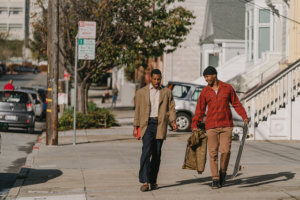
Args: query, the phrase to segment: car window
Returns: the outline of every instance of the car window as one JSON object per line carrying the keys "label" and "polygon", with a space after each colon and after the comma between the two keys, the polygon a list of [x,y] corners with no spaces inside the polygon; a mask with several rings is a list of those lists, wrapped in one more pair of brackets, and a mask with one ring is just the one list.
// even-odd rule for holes
{"label": "car window", "polygon": [[36,100],[37,100],[37,95],[33,93],[31,94],[33,99]]}
{"label": "car window", "polygon": [[172,93],[174,97],[183,98],[186,96],[190,89],[190,86],[176,85],[175,84],[172,88]]}
{"label": "car window", "polygon": [[199,97],[202,90],[202,88],[196,88],[192,96],[192,100],[195,101],[197,101]]}
{"label": "car window", "polygon": [[10,91],[2,91],[4,92],[0,92],[0,102],[18,103],[27,103],[29,99],[28,100],[28,95],[26,93]]}

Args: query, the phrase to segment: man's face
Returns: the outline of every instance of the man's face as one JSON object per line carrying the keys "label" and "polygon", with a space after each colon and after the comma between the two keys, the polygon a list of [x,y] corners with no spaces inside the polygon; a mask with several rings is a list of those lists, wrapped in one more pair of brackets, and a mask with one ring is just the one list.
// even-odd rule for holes
{"label": "man's face", "polygon": [[161,75],[159,74],[154,74],[152,75],[150,80],[154,88],[158,88],[160,86],[161,82]]}
{"label": "man's face", "polygon": [[208,85],[212,86],[214,83],[216,79],[216,75],[215,74],[213,75],[205,75],[204,77],[206,81],[208,84]]}

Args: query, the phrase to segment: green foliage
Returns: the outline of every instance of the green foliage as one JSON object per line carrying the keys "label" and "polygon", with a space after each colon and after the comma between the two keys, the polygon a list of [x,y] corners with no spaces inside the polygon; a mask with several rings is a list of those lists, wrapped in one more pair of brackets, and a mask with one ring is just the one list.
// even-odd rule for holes
{"label": "green foliage", "polygon": [[[88,114],[79,113],[76,113],[76,128],[79,129],[87,129],[104,128],[106,122],[106,128],[108,128],[112,126],[116,126],[118,125],[113,114],[107,109],[103,108],[98,108],[97,109],[96,104],[89,102],[88,104],[89,110]],[[58,123],[58,127],[59,131],[62,131],[69,130],[73,129],[73,108],[68,108],[70,109],[66,109],[62,116],[59,120]]]}
{"label": "green foliage", "polygon": [[[61,51],[65,58],[66,64],[72,66],[69,71],[73,76],[74,68],[74,59],[76,42],[75,38],[78,32],[78,21],[96,21],[96,55],[95,60],[89,61],[79,61],[78,66],[78,85],[89,85],[86,83],[98,82],[102,77],[105,72],[115,67],[129,67],[130,69],[126,71],[128,79],[132,79],[132,75],[135,67],[143,66],[147,67],[149,58],[157,58],[163,55],[163,53],[170,53],[176,50],[185,39],[185,36],[189,33],[194,17],[192,12],[180,6],[176,6],[176,2],[183,2],[183,0],[83,0],[73,0],[69,1],[61,1],[61,6],[60,29],[63,35],[61,38],[64,42],[64,47]],[[42,18],[44,24],[47,24],[47,18]],[[81,90],[89,90],[83,86]],[[40,41],[38,35],[35,40]],[[87,91],[81,93],[87,95]],[[48,32],[45,30],[40,33]],[[46,40],[40,40],[45,43]],[[43,13],[43,16],[48,15]],[[44,0],[37,0],[41,2]]]}
{"label": "green foliage", "polygon": [[4,37],[1,37],[0,35],[0,50],[1,48],[0,55],[0,60],[12,58],[10,57],[21,57],[22,55],[22,50],[24,45],[24,41],[16,40],[8,40]]}
{"label": "green foliage", "polygon": [[[32,53],[34,59],[41,60],[47,60],[47,17],[48,17],[47,13],[47,9],[45,5],[47,5],[46,0],[36,0],[33,6],[38,7],[40,8],[38,12],[33,12],[31,18],[33,22],[31,24],[32,28],[32,32],[33,38],[29,39],[29,43],[28,46],[30,49]],[[40,10],[41,8],[42,12]]]}

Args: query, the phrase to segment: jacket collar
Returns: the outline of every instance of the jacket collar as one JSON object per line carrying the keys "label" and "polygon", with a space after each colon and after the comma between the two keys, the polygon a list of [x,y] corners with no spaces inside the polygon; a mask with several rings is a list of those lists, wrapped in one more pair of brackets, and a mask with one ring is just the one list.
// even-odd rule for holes
{"label": "jacket collar", "polygon": [[[222,81],[218,80],[219,81],[219,85],[218,92],[223,86],[224,88],[225,83]],[[208,89],[214,91],[211,86],[207,85],[207,88],[210,88]]]}
{"label": "jacket collar", "polygon": [[[150,89],[155,89],[152,84],[152,83],[149,84],[149,89],[152,90]],[[161,84],[158,88],[159,90],[163,88],[163,86]]]}

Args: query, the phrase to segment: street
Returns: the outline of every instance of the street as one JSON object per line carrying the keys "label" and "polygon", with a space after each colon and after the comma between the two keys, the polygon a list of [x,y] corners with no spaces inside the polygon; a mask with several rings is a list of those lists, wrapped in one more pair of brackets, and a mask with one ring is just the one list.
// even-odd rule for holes
{"label": "street", "polygon": [[[0,199],[7,194],[9,190],[13,185],[16,179],[21,168],[25,163],[27,155],[32,151],[32,147],[36,141],[37,137],[41,132],[46,123],[43,122],[36,122],[35,129],[35,134],[28,134],[27,130],[19,129],[11,129],[6,132],[1,132],[2,142],[1,152],[0,157]],[[33,85],[46,85],[46,73],[41,73],[36,75],[31,73],[29,74],[23,74],[3,75],[0,78],[0,88],[3,89],[3,87],[11,78],[14,82],[14,86],[20,86],[29,87]]]}

